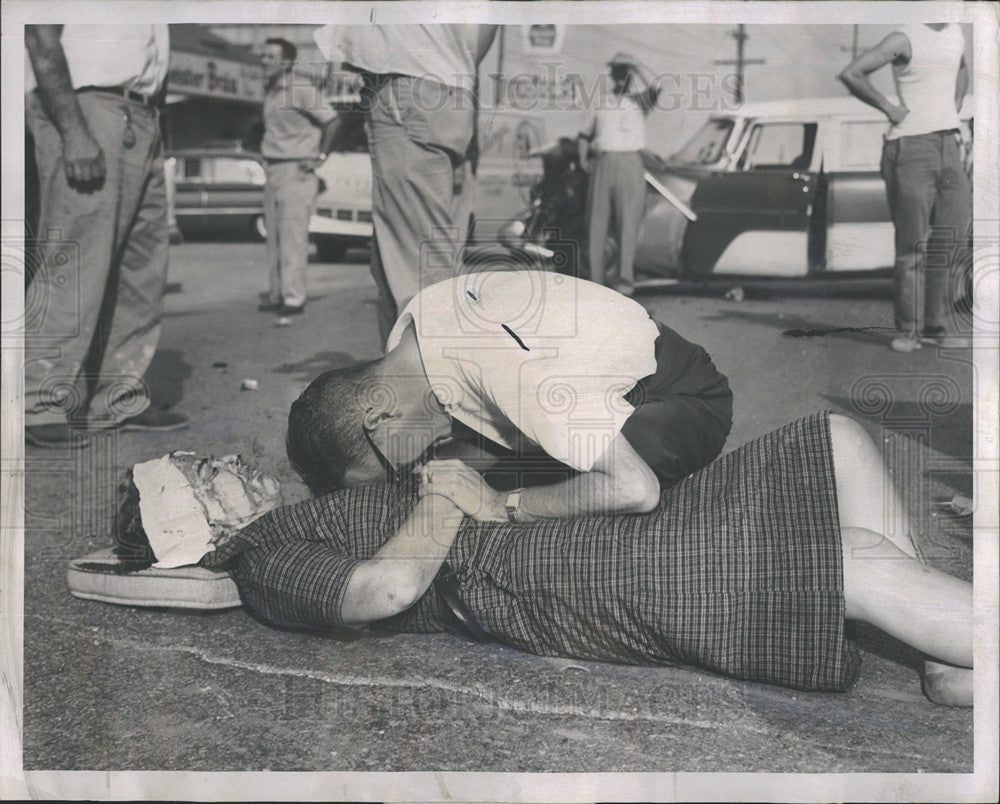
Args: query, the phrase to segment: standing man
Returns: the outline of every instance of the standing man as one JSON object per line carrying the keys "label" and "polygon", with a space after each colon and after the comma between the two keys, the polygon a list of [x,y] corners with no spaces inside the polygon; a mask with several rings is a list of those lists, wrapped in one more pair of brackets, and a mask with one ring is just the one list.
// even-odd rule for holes
{"label": "standing man", "polygon": [[371,269],[378,289],[379,328],[384,342],[399,313],[422,288],[454,276],[460,264],[468,232],[473,186],[476,115],[477,68],[495,38],[497,25],[328,26],[316,33],[316,41],[326,57],[361,75],[373,174],[372,209],[374,232]]}
{"label": "standing man", "polygon": [[324,101],[320,90],[311,84],[297,83],[293,72],[297,51],[293,43],[281,38],[268,38],[261,59],[265,77],[264,126],[261,153],[265,160],[266,179],[264,203],[270,283],[268,298],[260,304],[259,310],[288,315],[303,313],[306,301],[306,268],[308,260],[308,227],[318,190],[317,168],[325,159],[336,127],[331,124],[337,115]]}
{"label": "standing man", "polygon": [[[619,278],[614,288],[627,295],[632,293],[634,282],[634,253],[646,195],[643,165],[640,152],[645,146],[645,118],[656,103],[660,90],[652,85],[634,58],[625,53],[618,53],[608,63],[613,84],[611,98],[601,98],[601,105],[593,112],[578,138],[580,164],[590,175],[588,202],[588,247],[591,281],[605,285],[605,247],[611,215],[615,217],[614,233],[619,243]],[[634,78],[641,80],[646,87],[641,91],[636,89]]]}
{"label": "standing man", "polygon": [[28,25],[24,33],[31,69],[25,109],[26,123],[32,135],[39,190],[39,269],[32,280],[44,305],[41,323],[26,333],[25,398],[26,441],[37,446],[85,445],[73,432],[81,429],[169,430],[184,426],[187,417],[151,408],[143,376],[154,355],[159,336],[168,258],[168,235],[163,154],[159,118],[169,58],[167,25]]}
{"label": "standing man", "polygon": [[[971,186],[963,164],[959,112],[968,87],[969,77],[964,55],[964,35],[957,24],[911,24],[886,36],[878,45],[856,58],[839,76],[854,96],[884,113],[891,124],[885,139],[881,167],[895,229],[895,326],[903,333],[890,344],[895,351],[909,352],[920,348],[923,343],[955,348],[971,346],[969,339],[947,333],[945,325],[950,306],[949,276],[952,266],[963,262],[959,259],[972,222]],[[948,230],[953,241],[963,247],[952,249],[948,266],[929,268],[919,255],[931,234],[932,226]],[[894,104],[874,88],[867,76],[891,62],[898,98]]]}

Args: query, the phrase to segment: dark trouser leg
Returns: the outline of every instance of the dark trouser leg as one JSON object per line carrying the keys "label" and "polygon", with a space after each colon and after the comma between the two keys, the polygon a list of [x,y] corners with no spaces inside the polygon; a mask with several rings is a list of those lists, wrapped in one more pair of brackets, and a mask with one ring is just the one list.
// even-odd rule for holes
{"label": "dark trouser leg", "polygon": [[690,474],[707,465],[719,455],[725,443],[731,419],[731,399],[707,400],[696,397],[679,395],[666,399],[639,404],[620,431],[657,476],[662,488],[668,488]]}
{"label": "dark trouser leg", "polygon": [[925,329],[939,331],[946,328],[953,299],[950,289],[962,287],[962,281],[953,272],[967,269],[968,241],[972,220],[972,194],[970,182],[962,164],[959,145],[955,134],[940,134],[941,166],[933,215],[933,225],[939,244],[938,265],[928,266],[926,280]]}
{"label": "dark trouser leg", "polygon": [[882,169],[895,230],[894,303],[895,326],[898,330],[916,334],[922,325],[924,282],[922,254],[930,233],[931,216],[937,193],[939,154],[935,135],[919,135],[886,141],[883,152]]}

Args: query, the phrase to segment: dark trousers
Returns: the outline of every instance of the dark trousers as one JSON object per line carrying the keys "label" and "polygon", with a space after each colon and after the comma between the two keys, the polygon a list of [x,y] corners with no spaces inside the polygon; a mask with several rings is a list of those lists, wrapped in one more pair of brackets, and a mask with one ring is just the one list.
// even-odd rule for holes
{"label": "dark trousers", "polygon": [[657,370],[640,381],[625,397],[636,409],[625,423],[621,432],[656,475],[664,490],[712,462],[721,452],[732,425],[733,397],[727,379],[715,366],[707,352],[701,347],[688,341],[668,327],[658,322],[660,333],[655,344]]}
{"label": "dark trousers", "polygon": [[[884,144],[881,168],[895,230],[894,303],[896,329],[912,333],[922,330],[942,330],[945,326],[951,300],[951,272],[963,266],[972,218],[971,186],[962,161],[958,131],[940,131],[888,140]],[[926,248],[933,230],[942,242],[933,249]]]}

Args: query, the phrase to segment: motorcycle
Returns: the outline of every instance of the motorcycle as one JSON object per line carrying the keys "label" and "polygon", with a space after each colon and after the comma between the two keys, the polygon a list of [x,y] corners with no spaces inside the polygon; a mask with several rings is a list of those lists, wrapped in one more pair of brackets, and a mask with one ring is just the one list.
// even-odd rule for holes
{"label": "motorcycle", "polygon": [[[542,158],[543,178],[531,188],[531,203],[521,216],[510,221],[500,231],[500,242],[514,254],[541,261],[547,270],[589,278],[589,264],[587,252],[587,202],[589,175],[580,165],[576,139],[562,137],[556,144],[530,153]],[[665,198],[688,220],[697,219],[691,209],[657,178],[665,169],[664,159],[646,150],[641,151],[647,187],[653,196]],[[606,271],[618,265],[618,244],[612,235],[604,245],[604,259]],[[674,284],[678,281],[675,277],[645,277],[635,282],[638,287]]]}

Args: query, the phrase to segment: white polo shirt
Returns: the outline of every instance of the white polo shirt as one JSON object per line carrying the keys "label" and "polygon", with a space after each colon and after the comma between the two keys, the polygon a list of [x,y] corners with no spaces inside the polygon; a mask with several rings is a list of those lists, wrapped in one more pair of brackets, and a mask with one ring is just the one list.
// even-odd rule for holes
{"label": "white polo shirt", "polygon": [[499,445],[521,452],[541,451],[579,471],[590,471],[635,409],[623,397],[637,382],[655,371],[654,343],[660,331],[641,305],[604,286],[554,273],[534,271],[474,272],[423,289],[406,307],[388,337],[387,351],[395,347],[412,321],[425,372],[438,399],[452,417]]}

